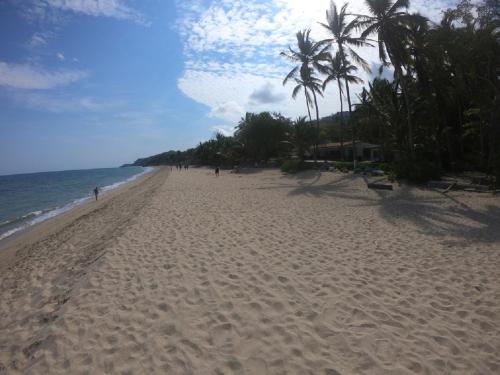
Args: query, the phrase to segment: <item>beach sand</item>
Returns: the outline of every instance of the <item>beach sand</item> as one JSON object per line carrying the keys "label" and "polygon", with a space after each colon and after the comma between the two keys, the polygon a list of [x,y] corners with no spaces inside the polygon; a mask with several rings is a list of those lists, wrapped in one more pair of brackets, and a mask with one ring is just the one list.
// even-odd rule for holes
{"label": "beach sand", "polygon": [[222,171],[218,179],[207,168],[178,172],[161,169],[95,203],[89,204],[39,226],[0,249],[0,373],[66,374],[103,373],[135,374],[499,374],[500,366],[500,198],[485,194],[454,192],[447,194],[403,185],[392,191],[367,190],[364,178],[350,174],[305,172],[291,177],[271,170],[232,174]]}

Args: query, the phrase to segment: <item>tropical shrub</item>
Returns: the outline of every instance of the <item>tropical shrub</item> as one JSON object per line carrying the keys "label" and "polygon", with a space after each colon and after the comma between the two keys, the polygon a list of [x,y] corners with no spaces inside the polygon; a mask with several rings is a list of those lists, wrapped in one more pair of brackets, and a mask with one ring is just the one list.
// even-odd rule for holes
{"label": "tropical shrub", "polygon": [[286,160],[282,163],[281,167],[281,171],[287,173],[295,173],[301,170],[307,169],[306,168],[306,166],[304,162],[298,159],[289,159],[291,160]]}

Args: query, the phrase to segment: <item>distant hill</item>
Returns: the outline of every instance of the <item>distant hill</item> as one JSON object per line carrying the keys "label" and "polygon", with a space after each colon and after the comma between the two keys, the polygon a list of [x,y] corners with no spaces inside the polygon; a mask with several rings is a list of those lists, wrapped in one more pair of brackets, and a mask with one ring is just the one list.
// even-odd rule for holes
{"label": "distant hill", "polygon": [[[327,116],[320,118],[320,123],[331,123],[335,122],[340,121],[340,116],[341,112],[338,112],[330,116]],[[349,117],[349,112],[347,111],[342,111],[344,120],[348,119]]]}
{"label": "distant hill", "polygon": [[134,163],[121,165],[122,167],[133,166],[153,166],[174,164],[184,160],[185,152],[171,150],[166,152],[147,157],[137,159]]}

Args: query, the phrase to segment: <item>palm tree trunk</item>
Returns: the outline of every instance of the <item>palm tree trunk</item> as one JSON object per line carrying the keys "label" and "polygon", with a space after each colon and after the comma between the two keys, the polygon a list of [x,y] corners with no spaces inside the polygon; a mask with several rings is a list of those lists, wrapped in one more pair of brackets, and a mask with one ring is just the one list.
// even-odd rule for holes
{"label": "palm tree trunk", "polygon": [[407,87],[406,83],[405,78],[402,73],[401,67],[397,67],[396,70],[398,77],[399,75],[399,80],[401,84],[401,89],[405,103],[407,120],[408,132],[408,137],[410,156],[410,158],[413,162],[414,158],[414,146],[413,131],[413,127],[411,118],[411,114],[407,92]]}
{"label": "palm tree trunk", "polygon": [[352,133],[352,142],[353,164],[353,168],[355,169],[357,165],[357,161],[356,142],[356,133],[354,124],[352,120],[352,108],[351,104],[350,95],[349,84],[347,79],[345,79],[347,98],[348,102],[349,116],[349,122],[351,123]]}
{"label": "palm tree trunk", "polygon": [[310,122],[312,122],[312,121],[309,105],[309,100],[308,100],[306,88],[304,88],[305,95],[307,108],[308,112],[308,114]]}
{"label": "palm tree trunk", "polygon": [[340,142],[341,156],[341,160],[344,161],[344,153],[343,134],[343,104],[341,86],[340,78],[338,78],[337,81],[339,90],[340,108]]}
{"label": "palm tree trunk", "polygon": [[[348,121],[351,125],[352,131],[352,142],[353,164],[353,169],[355,169],[357,165],[356,144],[356,134],[354,125],[352,121],[352,109],[350,97],[349,83],[348,82],[347,77],[344,77],[345,79],[347,97],[348,103],[349,117]],[[342,44],[339,43],[338,48],[339,46],[339,51],[341,55],[342,63],[345,72],[345,57],[343,48]]]}
{"label": "palm tree trunk", "polygon": [[316,142],[314,160],[315,164],[317,164],[317,156],[319,141],[319,130],[320,126],[319,121],[319,112],[316,95],[314,90],[312,90],[313,94],[314,101],[316,112],[316,128],[317,132],[316,137]]}

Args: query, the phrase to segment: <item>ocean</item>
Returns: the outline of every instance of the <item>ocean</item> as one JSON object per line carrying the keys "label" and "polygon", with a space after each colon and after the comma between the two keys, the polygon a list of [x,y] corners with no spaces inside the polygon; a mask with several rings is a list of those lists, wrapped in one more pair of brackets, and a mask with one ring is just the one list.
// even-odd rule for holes
{"label": "ocean", "polygon": [[153,168],[131,167],[122,168],[106,168],[83,170],[76,170],[22,174],[0,176],[0,240],[4,239],[21,230],[67,211],[93,198],[93,190],[97,185],[102,193],[135,179],[142,174],[149,172]]}

